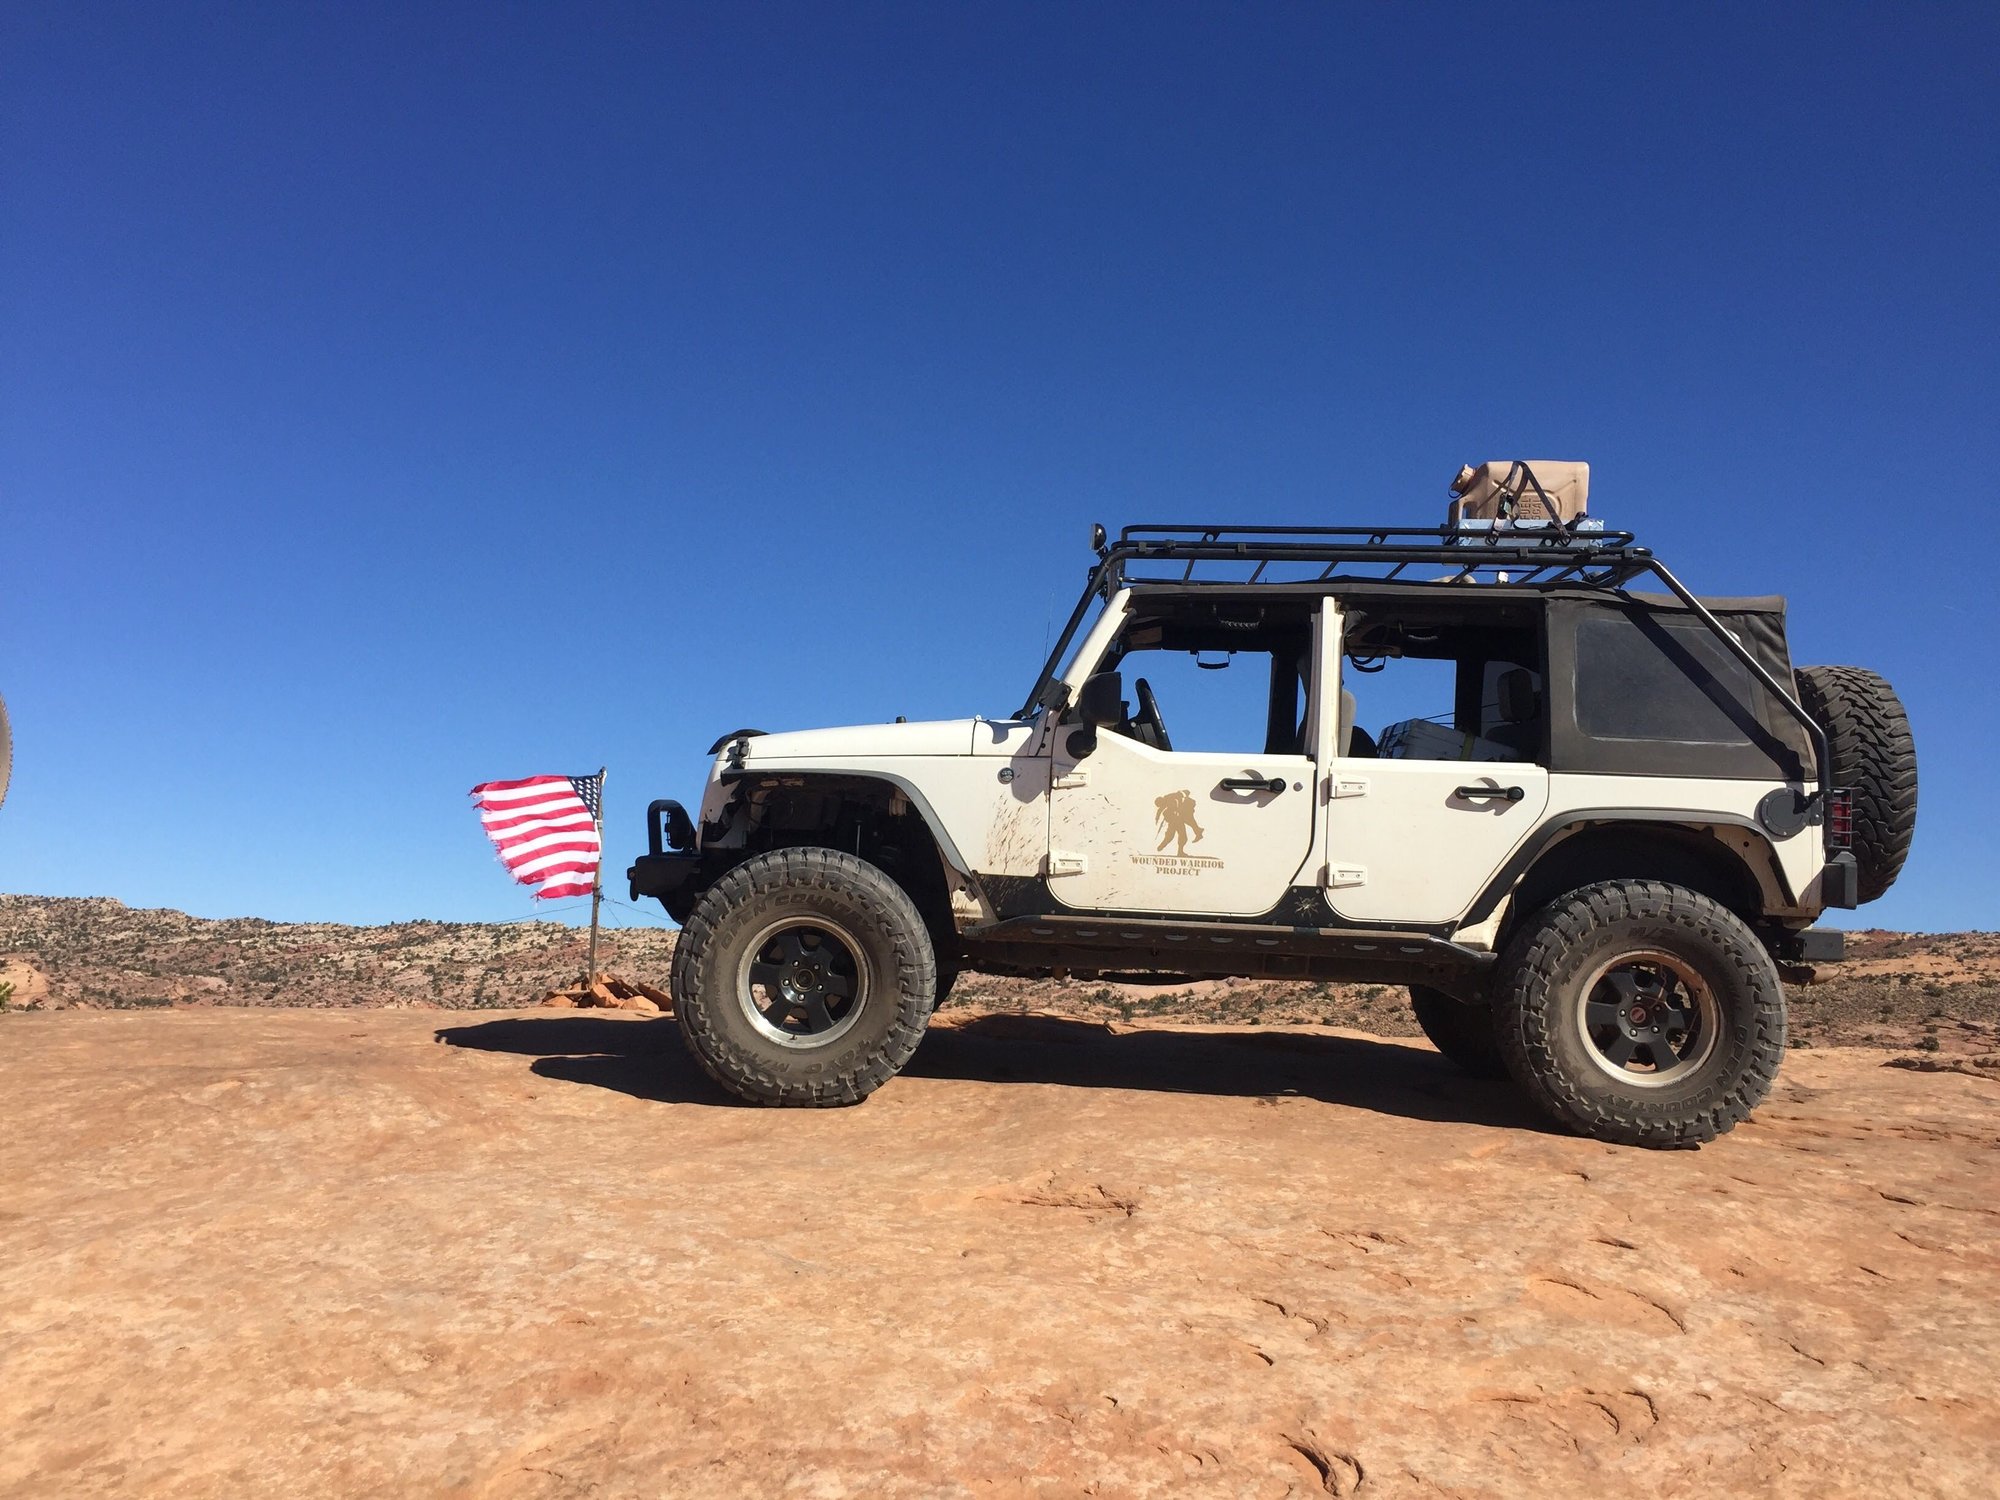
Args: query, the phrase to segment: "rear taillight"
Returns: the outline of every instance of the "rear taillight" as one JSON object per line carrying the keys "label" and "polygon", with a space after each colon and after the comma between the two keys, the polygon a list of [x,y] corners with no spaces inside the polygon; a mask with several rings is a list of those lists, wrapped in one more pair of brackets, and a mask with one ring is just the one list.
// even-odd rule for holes
{"label": "rear taillight", "polygon": [[1853,793],[1851,789],[1834,789],[1827,792],[1826,821],[1826,842],[1829,849],[1844,850],[1851,847],[1853,835]]}

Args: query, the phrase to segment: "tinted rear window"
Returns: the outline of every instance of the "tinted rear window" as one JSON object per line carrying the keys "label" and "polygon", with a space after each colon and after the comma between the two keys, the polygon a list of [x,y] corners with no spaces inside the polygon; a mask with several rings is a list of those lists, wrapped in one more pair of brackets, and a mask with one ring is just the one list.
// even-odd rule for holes
{"label": "tinted rear window", "polygon": [[1697,620],[1662,620],[1658,615],[1604,614],[1577,622],[1575,708],[1578,730],[1594,738],[1737,745],[1750,743],[1755,726],[1756,682],[1748,670]]}

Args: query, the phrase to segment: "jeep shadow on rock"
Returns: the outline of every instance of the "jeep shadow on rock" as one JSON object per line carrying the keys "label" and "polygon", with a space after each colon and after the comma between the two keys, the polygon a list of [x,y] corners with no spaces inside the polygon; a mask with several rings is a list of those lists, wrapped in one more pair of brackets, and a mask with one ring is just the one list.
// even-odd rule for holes
{"label": "jeep shadow on rock", "polygon": [[[858,1102],[905,1066],[958,972],[1147,979],[1238,976],[1402,984],[1438,1050],[1474,1075],[1509,1076],[1562,1125],[1607,1141],[1665,1147],[1707,1141],[1745,1118],[1770,1089],[1786,1039],[1784,972],[1841,956],[1842,935],[1813,921],[1883,894],[1901,869],[1914,827],[1917,776],[1908,720],[1886,681],[1857,667],[1792,668],[1780,598],[1698,599],[1634,537],[1587,518],[1587,466],[1535,461],[1462,470],[1448,524],[1435,529],[1131,526],[1112,544],[1097,527],[1089,583],[1021,710],[1011,716],[722,737],[697,813],[657,800],[630,884],[684,924],[670,983],[689,1050],[724,1087],[753,1102],[823,1105]],[[1191,662],[1255,676],[1254,700],[1218,748],[1175,745],[1168,683]],[[1389,686],[1406,673],[1433,678],[1450,711],[1367,729],[1362,705],[1400,701]]]}

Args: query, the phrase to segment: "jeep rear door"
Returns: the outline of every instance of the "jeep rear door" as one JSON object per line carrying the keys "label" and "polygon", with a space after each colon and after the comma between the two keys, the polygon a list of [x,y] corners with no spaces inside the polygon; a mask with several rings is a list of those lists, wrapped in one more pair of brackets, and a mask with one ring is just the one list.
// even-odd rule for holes
{"label": "jeep rear door", "polygon": [[1335,920],[1394,925],[1441,924],[1459,917],[1543,817],[1549,798],[1541,606],[1514,596],[1484,596],[1471,585],[1442,603],[1397,595],[1330,601],[1328,634],[1340,642],[1328,671],[1338,671],[1342,704],[1326,786],[1325,895]]}

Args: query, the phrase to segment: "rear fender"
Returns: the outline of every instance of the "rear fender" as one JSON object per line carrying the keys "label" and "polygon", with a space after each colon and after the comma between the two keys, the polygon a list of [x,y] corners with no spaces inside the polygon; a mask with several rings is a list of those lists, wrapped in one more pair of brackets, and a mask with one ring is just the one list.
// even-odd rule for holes
{"label": "rear fender", "polygon": [[1770,915],[1795,913],[1799,907],[1771,841],[1754,823],[1726,815],[1604,809],[1572,812],[1546,822],[1529,837],[1490,882],[1467,913],[1460,930],[1484,927],[1502,932],[1529,911],[1567,890],[1606,879],[1659,879],[1701,891],[1753,922]]}

